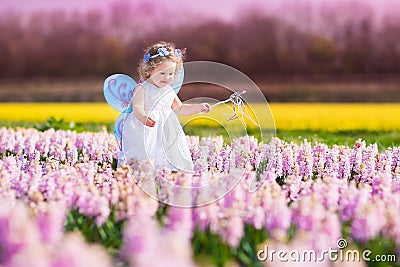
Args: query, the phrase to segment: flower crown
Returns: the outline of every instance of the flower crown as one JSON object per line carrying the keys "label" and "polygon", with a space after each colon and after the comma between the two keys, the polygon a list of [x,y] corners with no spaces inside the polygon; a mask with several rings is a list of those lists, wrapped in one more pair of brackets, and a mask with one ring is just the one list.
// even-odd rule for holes
{"label": "flower crown", "polygon": [[178,57],[182,56],[181,55],[181,51],[180,49],[176,49],[173,51],[168,51],[167,48],[163,47],[159,48],[158,47],[157,54],[152,55],[149,53],[145,54],[144,57],[144,62],[149,62],[151,58],[152,59],[158,57],[165,57],[173,53],[174,54]]}

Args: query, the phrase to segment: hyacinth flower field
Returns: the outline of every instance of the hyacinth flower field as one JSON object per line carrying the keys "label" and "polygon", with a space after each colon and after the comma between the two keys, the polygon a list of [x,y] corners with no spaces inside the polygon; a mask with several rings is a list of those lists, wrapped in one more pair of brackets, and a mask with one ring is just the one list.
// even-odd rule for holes
{"label": "hyacinth flower field", "polygon": [[[147,162],[139,163],[132,172],[125,163],[116,169],[116,160],[119,148],[114,136],[105,130],[98,132],[81,132],[51,129],[42,131],[32,128],[4,128],[0,129],[0,266],[58,266],[282,266],[284,262],[265,257],[266,249],[285,249],[289,251],[309,249],[319,253],[330,248],[342,253],[349,251],[371,251],[367,259],[348,262],[340,258],[333,261],[336,266],[399,266],[400,251],[400,147],[389,147],[381,151],[376,144],[367,144],[360,139],[351,146],[304,142],[296,143],[274,138],[268,143],[259,143],[254,137],[248,136],[232,140],[231,144],[224,143],[222,137],[202,138],[196,135],[187,137],[197,171],[193,173],[173,172],[166,169],[157,173],[157,177],[179,184],[195,179],[205,183],[216,180],[223,175],[229,177],[231,169],[243,169],[242,180],[222,198],[207,205],[191,208],[170,206],[157,201],[142,191],[136,183],[138,178],[151,178]],[[331,266],[332,257],[307,262],[295,261],[291,252],[287,266]],[[249,182],[254,178],[265,181],[254,193],[249,193]],[[162,193],[164,198],[179,197],[179,191]],[[233,151],[241,157],[229,157]]]}

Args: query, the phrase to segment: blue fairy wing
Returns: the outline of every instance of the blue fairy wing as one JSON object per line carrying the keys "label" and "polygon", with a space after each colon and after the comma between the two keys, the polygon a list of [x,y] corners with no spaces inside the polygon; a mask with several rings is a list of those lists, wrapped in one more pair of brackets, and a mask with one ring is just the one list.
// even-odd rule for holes
{"label": "blue fairy wing", "polygon": [[180,67],[180,69],[175,80],[171,85],[177,95],[180,90],[182,86],[184,78],[184,71],[183,64],[181,64]]}
{"label": "blue fairy wing", "polygon": [[116,110],[121,112],[127,109],[129,106],[130,101],[133,95],[133,91],[137,84],[131,77],[123,74],[113,74],[106,79],[104,83],[104,95],[107,102]]}
{"label": "blue fairy wing", "polygon": [[122,133],[125,120],[128,113],[121,113],[118,117],[115,123],[114,128],[114,134],[117,140],[120,141],[122,140]]}

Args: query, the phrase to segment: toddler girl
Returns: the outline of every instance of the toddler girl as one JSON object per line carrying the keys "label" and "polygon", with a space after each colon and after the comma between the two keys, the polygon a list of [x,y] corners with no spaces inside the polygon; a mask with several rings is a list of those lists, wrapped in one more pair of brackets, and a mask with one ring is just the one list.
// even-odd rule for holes
{"label": "toddler girl", "polygon": [[141,82],[136,86],[131,102],[133,112],[128,115],[124,125],[122,140],[122,147],[127,161],[139,161],[147,159],[151,159],[157,169],[162,169],[166,167],[176,170],[193,170],[193,164],[185,135],[176,115],[190,115],[201,112],[210,112],[210,105],[206,103],[196,104],[183,104],[178,97],[171,85],[178,77],[177,76],[182,65],[182,54],[180,50],[175,48],[174,43],[158,42],[147,49],[140,63],[138,70]]}

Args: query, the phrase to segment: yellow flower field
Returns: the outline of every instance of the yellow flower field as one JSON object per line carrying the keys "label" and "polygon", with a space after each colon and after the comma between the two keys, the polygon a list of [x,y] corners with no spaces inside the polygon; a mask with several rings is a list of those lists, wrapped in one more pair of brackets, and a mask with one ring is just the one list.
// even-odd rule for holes
{"label": "yellow flower field", "polygon": [[276,125],[278,129],[325,129],[331,131],[364,129],[368,130],[387,131],[400,130],[400,104],[369,104],[365,103],[359,104],[344,104],[339,103],[331,104],[311,103],[307,104],[271,104],[271,108],[273,113]]}
{"label": "yellow flower field", "polygon": [[[368,130],[387,131],[391,131],[400,130],[400,104],[379,104],[375,103],[371,104],[323,103],[272,103],[270,106],[277,129],[287,130],[298,129],[323,129],[331,131],[364,129]],[[14,121],[37,122],[44,121],[53,116],[58,119],[62,118],[67,121],[83,122],[106,123],[114,121],[117,117],[119,113],[111,108],[107,103],[0,103],[0,121]],[[269,111],[264,104],[252,103],[250,105],[256,114],[268,114]],[[212,114],[217,114],[215,120],[226,120],[221,106],[217,106]],[[240,121],[238,120],[227,122],[240,126]],[[200,119],[193,123],[203,124],[208,122]],[[247,126],[254,127],[250,121]],[[183,123],[186,117],[182,117]],[[261,117],[260,120],[266,119]]]}

